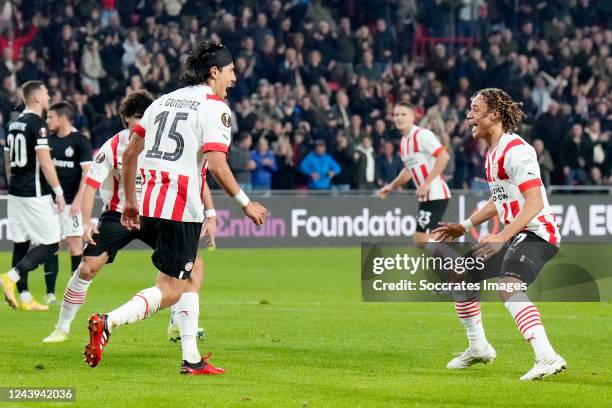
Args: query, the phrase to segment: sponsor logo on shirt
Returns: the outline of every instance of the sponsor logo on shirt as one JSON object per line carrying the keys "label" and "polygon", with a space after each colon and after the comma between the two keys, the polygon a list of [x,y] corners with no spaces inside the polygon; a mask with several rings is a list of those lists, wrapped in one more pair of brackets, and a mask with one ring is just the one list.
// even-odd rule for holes
{"label": "sponsor logo on shirt", "polygon": [[75,163],[73,161],[59,160],[54,158],[53,160],[54,164],[55,167],[66,168],[73,168],[75,167]]}

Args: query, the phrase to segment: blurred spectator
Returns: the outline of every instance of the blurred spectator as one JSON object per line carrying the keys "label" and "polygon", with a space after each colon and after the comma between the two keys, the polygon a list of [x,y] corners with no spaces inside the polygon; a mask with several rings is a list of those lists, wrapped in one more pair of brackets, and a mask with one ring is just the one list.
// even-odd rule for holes
{"label": "blurred spectator", "polygon": [[22,67],[17,73],[18,82],[23,83],[32,80],[45,80],[45,74],[42,69],[40,69],[38,58],[38,51],[34,48],[27,48],[25,54],[25,60]]}
{"label": "blurred spectator", "polygon": [[336,138],[335,148],[332,157],[338,164],[342,170],[339,174],[336,174],[332,181],[333,183],[332,188],[339,191],[348,191],[353,183],[355,173],[354,169],[357,158],[354,151],[353,147],[350,143],[344,131],[338,131]]}
{"label": "blurred spectator", "polygon": [[545,187],[550,186],[551,182],[551,175],[555,167],[552,158],[550,154],[546,149],[543,141],[539,139],[535,139],[533,142],[533,146],[536,152],[538,162],[540,170],[540,175],[543,183]]}
{"label": "blurred spectator", "polygon": [[350,126],[347,132],[347,136],[350,144],[356,144],[361,142],[366,135],[365,131],[362,127],[362,121],[361,116],[357,115],[353,115],[351,118]]}
{"label": "blurred spectator", "polygon": [[572,126],[570,134],[570,140],[563,145],[564,149],[562,157],[564,158],[564,167],[563,169],[567,185],[574,185],[583,184],[587,178],[587,172],[593,152],[592,145],[588,141],[584,139],[583,128],[578,122]]}
{"label": "blurred spectator", "polygon": [[252,187],[251,180],[251,173],[256,167],[256,163],[251,157],[251,153],[250,149],[252,145],[252,136],[248,133],[244,132],[234,142],[231,147],[230,153],[228,156],[228,163],[240,187],[245,191],[250,191]]}
{"label": "blurred spectator", "polygon": [[123,43],[123,48],[124,52],[121,60],[124,67],[128,67],[134,63],[138,54],[141,50],[144,50],[144,46],[139,41],[139,35],[137,29],[133,29],[128,32],[127,37]]}
{"label": "blurred spectator", "polygon": [[345,91],[341,90],[336,93],[336,103],[333,108],[337,123],[339,128],[346,129],[350,127],[351,121],[351,116],[348,96]]}
{"label": "blurred spectator", "polygon": [[382,186],[388,184],[394,180],[403,168],[403,164],[399,156],[395,152],[395,148],[393,143],[389,141],[385,141],[383,149],[383,153],[378,156],[377,161],[378,170],[377,175],[378,173],[377,185]]}
{"label": "blurred spectator", "polygon": [[6,28],[0,37],[0,50],[7,48],[12,51],[12,60],[17,61],[21,55],[21,49],[33,41],[38,31],[38,27],[39,21],[38,17],[33,17],[31,26],[26,34],[21,36],[16,35],[14,28]]}
{"label": "blurred spectator", "polygon": [[269,148],[269,142],[264,138],[260,138],[257,144],[257,148],[251,152],[251,160],[255,163],[255,167],[252,172],[251,177],[252,189],[269,190],[272,184],[272,176],[277,171],[277,167],[275,155]]}
{"label": "blurred spectator", "polygon": [[485,161],[487,149],[488,149],[486,143],[483,139],[478,139],[476,142],[476,149],[473,150],[469,156],[468,171],[469,188],[473,191],[477,192],[488,191],[489,187],[485,175]]}
{"label": "blurred spectator", "polygon": [[280,189],[287,190],[294,189],[296,185],[296,170],[293,155],[293,150],[290,141],[288,137],[283,137],[277,142],[275,153],[275,158],[277,167],[277,171],[272,174],[272,189]]}
{"label": "blurred spectator", "polygon": [[378,172],[376,157],[372,143],[372,140],[370,136],[366,136],[359,145],[355,149],[358,155],[357,166],[357,185],[359,189],[366,190],[372,190],[377,188]]}
{"label": "blurred spectator", "polygon": [[85,46],[81,60],[81,79],[84,90],[91,90],[87,93],[96,95],[100,93],[100,86],[99,79],[105,77],[106,73],[103,67],[102,61],[99,49],[99,42],[95,39],[90,39],[87,45]]}
{"label": "blurred spectator", "polygon": [[323,189],[330,189],[331,181],[334,176],[340,173],[341,169],[339,165],[326,151],[326,143],[322,140],[317,140],[315,143],[315,149],[306,156],[300,165],[300,171],[308,177],[308,188],[320,190]]}

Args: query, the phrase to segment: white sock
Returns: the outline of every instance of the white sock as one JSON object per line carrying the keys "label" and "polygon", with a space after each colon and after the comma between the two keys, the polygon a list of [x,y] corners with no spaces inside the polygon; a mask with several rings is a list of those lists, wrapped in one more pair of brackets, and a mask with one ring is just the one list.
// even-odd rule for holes
{"label": "white sock", "polygon": [[556,356],[556,354],[548,339],[537,308],[529,299],[525,293],[521,292],[514,295],[505,302],[505,306],[512,315],[516,322],[518,328],[523,336],[532,346],[537,360],[552,359]]}
{"label": "white sock", "polygon": [[158,311],[162,300],[162,294],[158,287],[152,287],[143,290],[136,295],[128,302],[108,314],[108,328],[110,332],[115,328],[122,325],[136,322],[147,318]]}
{"label": "white sock", "polygon": [[70,326],[75,317],[75,316],[79,309],[85,301],[87,291],[92,281],[88,281],[80,278],[77,271],[71,277],[66,287],[60,311],[58,322],[56,328],[68,333],[70,329]]}
{"label": "white sock", "polygon": [[32,301],[32,297],[29,291],[19,292],[19,299],[21,303],[29,303]]}
{"label": "white sock", "polygon": [[455,308],[458,316],[465,327],[469,344],[469,348],[474,351],[479,352],[484,350],[488,343],[482,322],[480,303],[478,299],[465,302],[455,302]]}
{"label": "white sock", "polygon": [[195,292],[185,292],[181,297],[175,306],[174,320],[178,323],[181,339],[182,355],[182,359],[190,363],[198,363],[202,358],[197,346],[196,339],[199,315],[199,294]]}
{"label": "white sock", "polygon": [[20,280],[20,276],[18,272],[13,268],[8,272],[8,275],[9,279],[15,283],[19,281]]}

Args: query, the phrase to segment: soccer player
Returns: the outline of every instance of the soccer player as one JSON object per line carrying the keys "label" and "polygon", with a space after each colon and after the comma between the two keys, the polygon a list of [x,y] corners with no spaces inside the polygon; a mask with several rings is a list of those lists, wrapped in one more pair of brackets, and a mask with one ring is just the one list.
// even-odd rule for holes
{"label": "soccer player", "polygon": [[[45,121],[41,118],[46,114],[50,98],[46,86],[40,81],[27,81],[22,87],[25,109],[16,120],[9,124],[5,149],[5,159],[7,178],[9,182],[7,210],[9,223],[9,231],[14,243],[12,269],[8,272],[0,275],[0,283],[9,306],[27,311],[38,310],[48,310],[48,306],[38,303],[29,292],[27,283],[28,273],[36,268],[59,249],[60,225],[56,211],[63,211],[65,204],[63,193],[49,150],[48,131]],[[16,286],[20,293],[18,302],[15,293]],[[50,191],[55,193],[56,208]],[[30,243],[36,246],[30,250]]]}
{"label": "soccer player", "polygon": [[[49,138],[52,158],[64,193],[64,197],[67,205],[59,215],[62,235],[66,242],[71,258],[71,272],[75,271],[80,263],[83,251],[83,225],[81,212],[82,189],[88,171],[92,163],[92,150],[90,141],[73,127],[72,122],[74,115],[74,108],[68,102],[59,102],[50,106],[47,118],[47,125],[52,133]],[[47,259],[44,265],[47,294],[44,300],[46,304],[56,304],[55,286],[59,268],[58,255],[57,253]]]}
{"label": "soccer player", "polygon": [[419,201],[419,213],[417,219],[417,227],[413,239],[416,244],[423,244],[432,238],[431,231],[438,226],[447,207],[451,196],[449,187],[441,176],[449,160],[449,155],[431,130],[414,125],[415,115],[413,107],[410,103],[400,102],[394,106],[393,117],[395,125],[402,135],[400,143],[400,156],[405,166],[396,178],[390,183],[382,187],[378,192],[379,197],[384,199],[393,191],[412,179],[417,187],[416,194]]}
{"label": "soccer player", "polygon": [[[461,224],[443,223],[433,232],[442,240],[454,239],[497,215],[504,224],[503,232],[485,237],[476,247],[473,256],[485,258],[487,263],[494,263],[499,260],[502,269],[484,268],[500,276],[500,283],[515,287],[530,285],[546,262],[557,253],[561,237],[542,182],[535,150],[517,134],[513,133],[517,130],[524,115],[518,103],[514,102],[503,90],[492,88],[480,90],[472,99],[471,109],[467,117],[474,137],[485,140],[489,148],[486,157],[486,173],[492,196],[486,205],[472,215]],[[549,341],[538,310],[523,291],[501,291],[499,296],[514,319],[521,334],[532,346],[536,361],[534,367],[523,376],[520,380],[534,380],[558,373],[566,368],[566,361],[556,353]],[[463,369],[479,362],[489,363],[495,359],[496,353],[485,337],[478,294],[473,297],[455,305],[457,313],[465,327],[469,342],[468,349],[448,363],[448,369]],[[473,280],[478,281],[491,277],[475,274]]]}
{"label": "soccer player", "polygon": [[[85,360],[92,367],[97,366],[113,331],[119,326],[148,318],[159,310],[177,303],[177,317],[182,339],[183,359],[180,373],[193,375],[204,374],[219,374],[225,371],[213,366],[199,353],[195,339],[182,338],[187,327],[197,327],[197,298],[193,282],[190,277],[196,255],[201,226],[204,217],[201,196],[202,181],[201,172],[206,166],[224,190],[238,201],[246,215],[258,226],[264,222],[266,209],[258,203],[251,202],[238,185],[228,165],[226,156],[231,139],[231,111],[224,101],[228,88],[235,83],[233,57],[227,48],[213,42],[203,41],[196,46],[187,58],[181,78],[184,87],[160,97],[148,108],[139,124],[133,128],[130,140],[123,154],[123,180],[125,199],[121,222],[130,229],[137,229],[154,242],[153,264],[159,270],[155,286],[143,290],[127,303],[107,314],[98,313],[91,316],[88,325],[91,339],[84,349]],[[137,158],[143,152],[140,173],[143,178],[140,205],[137,200],[135,189]]]}
{"label": "soccer player", "polygon": [[[104,265],[113,262],[117,252],[135,239],[141,239],[151,247],[155,244],[137,230],[129,230],[121,224],[120,219],[125,196],[121,182],[122,154],[128,142],[128,137],[134,126],[142,117],[146,108],[154,101],[146,91],[132,91],[120,103],[119,113],[126,128],[104,143],[98,152],[95,161],[88,172],[82,194],[82,215],[85,227],[84,236],[86,244],[82,261],[70,279],[66,287],[58,321],[53,332],[42,341],[48,344],[67,341],[71,324],[85,300],[91,282]],[[207,217],[203,233],[211,232],[214,245],[215,215],[209,188],[205,185],[203,199]],[[99,189],[104,206],[98,225],[91,222],[95,193]],[[199,288],[203,272],[203,264],[198,256],[192,276]]]}

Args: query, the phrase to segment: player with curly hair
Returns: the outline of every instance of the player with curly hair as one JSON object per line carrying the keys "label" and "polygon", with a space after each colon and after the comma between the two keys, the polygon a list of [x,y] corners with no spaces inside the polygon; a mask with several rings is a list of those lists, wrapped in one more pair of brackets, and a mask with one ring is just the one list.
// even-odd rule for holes
{"label": "player with curly hair", "polygon": [[[537,308],[529,299],[524,290],[503,290],[503,288],[525,288],[534,281],[546,262],[553,258],[558,251],[561,236],[541,179],[535,149],[517,134],[521,121],[525,117],[520,104],[514,101],[502,89],[488,88],[478,91],[472,98],[470,111],[467,116],[473,137],[485,140],[489,148],[486,157],[486,174],[492,196],[484,207],[473,214],[461,224],[443,223],[434,232],[440,240],[449,240],[460,237],[472,228],[483,223],[497,215],[504,225],[503,231],[484,238],[474,249],[472,256],[483,258],[488,265],[483,272],[473,272],[467,279],[478,282],[496,275],[500,277],[500,297],[514,319],[521,334],[532,346],[536,361],[534,367],[522,376],[520,380],[534,380],[561,372],[566,368],[566,362],[551,346]],[[456,311],[466,329],[469,345],[468,349],[448,363],[448,369],[464,369],[478,362],[489,363],[496,359],[496,352],[486,339],[483,326],[478,292],[455,303]]]}

